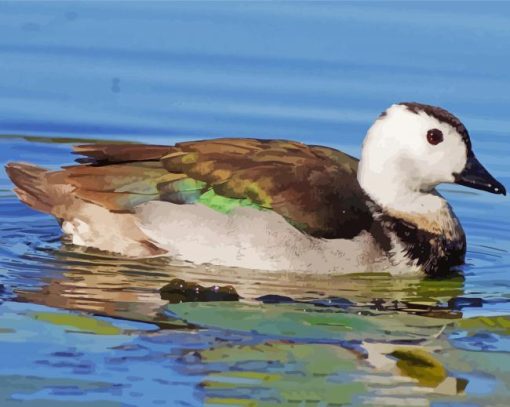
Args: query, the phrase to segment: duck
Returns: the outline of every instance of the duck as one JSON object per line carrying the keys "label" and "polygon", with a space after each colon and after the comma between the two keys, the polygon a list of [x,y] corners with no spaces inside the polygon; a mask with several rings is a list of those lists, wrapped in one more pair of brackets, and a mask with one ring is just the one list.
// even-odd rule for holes
{"label": "duck", "polygon": [[282,272],[303,272],[327,275],[372,272],[387,272],[393,274],[422,273],[428,276],[438,276],[456,269],[465,262],[466,237],[460,222],[447,201],[435,188],[441,183],[453,183],[505,196],[505,187],[490,174],[475,157],[467,129],[457,117],[443,108],[416,102],[403,102],[392,105],[377,117],[366,133],[359,159],[331,147],[305,144],[297,141],[248,138],[223,138],[181,142],[174,145],[152,145],[132,143],[95,143],[75,146],[76,164],[53,171],[29,163],[13,162],[5,166],[19,200],[34,209],[54,216],[60,224],[65,238],[73,244],[135,258],[166,256],[186,263]]}

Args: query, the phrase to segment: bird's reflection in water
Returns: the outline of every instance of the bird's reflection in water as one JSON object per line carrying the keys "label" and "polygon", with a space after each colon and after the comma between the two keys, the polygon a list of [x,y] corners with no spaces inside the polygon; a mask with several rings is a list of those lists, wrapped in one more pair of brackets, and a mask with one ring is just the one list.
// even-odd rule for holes
{"label": "bird's reflection in water", "polygon": [[[204,326],[257,335],[245,344],[232,344],[219,337],[211,347],[182,352],[182,367],[207,378],[201,383],[205,397],[225,404],[240,392],[247,398],[253,397],[251,388],[237,382],[239,378],[268,376],[272,372],[280,378],[276,381],[270,380],[257,384],[262,391],[274,393],[279,400],[295,401],[286,386],[302,376],[299,386],[308,386],[312,394],[318,388],[327,389],[332,401],[348,391],[376,393],[382,391],[393,406],[406,395],[420,401],[429,392],[454,395],[462,392],[468,380],[448,373],[433,355],[436,349],[450,349],[447,340],[440,337],[446,318],[458,318],[462,314],[450,306],[463,295],[464,283],[462,276],[441,280],[433,280],[415,277],[395,277],[385,274],[357,274],[334,277],[307,275],[292,273],[273,273],[180,264],[174,264],[167,259],[131,260],[64,245],[57,250],[39,251],[31,259],[36,258],[42,268],[37,281],[30,289],[17,289],[18,300],[124,319],[151,322],[164,329],[148,335],[168,335],[168,329],[194,329]],[[218,299],[246,302],[232,307],[230,303],[198,304],[177,304],[166,308],[169,302],[218,300],[216,287],[223,287],[225,296]],[[349,383],[358,376],[369,383],[366,388],[352,389]],[[261,308],[248,305],[280,301],[292,303],[272,308],[271,304]],[[430,372],[438,378],[435,382],[419,384]],[[443,318],[438,320],[405,315],[408,313]],[[293,329],[296,335],[290,340],[284,337]],[[366,321],[364,312],[378,317]],[[310,302],[318,307],[300,306]],[[53,273],[45,272],[49,265]]]}
{"label": "bird's reflection in water", "polygon": [[[446,279],[427,279],[420,277],[397,277],[386,274],[354,274],[342,276],[321,276],[310,274],[258,272],[257,271],[173,263],[167,259],[159,258],[139,260],[116,257],[99,252],[70,245],[64,245],[58,249],[45,254],[41,261],[51,261],[59,273],[52,273],[51,277],[41,275],[42,286],[29,289],[21,289],[16,292],[19,300],[68,309],[85,311],[108,316],[146,321],[162,319],[162,308],[175,297],[179,301],[186,301],[185,297],[162,295],[160,290],[176,279],[182,279],[185,283],[205,287],[232,286],[242,301],[251,302],[261,297],[281,298],[307,302],[319,299],[333,299],[330,303],[334,305],[341,299],[360,307],[374,308],[378,310],[390,309],[430,316],[459,317],[460,313],[450,309],[456,298],[463,297],[464,281],[461,275]],[[321,305],[327,305],[327,301],[322,301]]]}

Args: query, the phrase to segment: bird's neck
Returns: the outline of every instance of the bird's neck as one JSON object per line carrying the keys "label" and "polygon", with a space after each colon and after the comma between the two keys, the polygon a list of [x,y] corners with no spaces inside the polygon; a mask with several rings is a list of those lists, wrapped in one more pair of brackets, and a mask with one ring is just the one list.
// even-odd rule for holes
{"label": "bird's neck", "polygon": [[449,228],[451,220],[454,216],[447,202],[433,189],[429,191],[423,191],[418,188],[410,174],[403,174],[396,170],[392,170],[391,166],[385,166],[383,171],[378,171],[365,166],[361,161],[358,170],[358,182],[365,192],[383,212],[394,217],[414,224],[432,233],[444,233],[445,227]]}
{"label": "bird's neck", "polygon": [[391,209],[404,212],[420,213],[425,214],[439,210],[445,205],[445,200],[439,196],[433,188],[421,189],[417,180],[413,178],[411,169],[406,172],[390,163],[383,166],[374,168],[368,165],[362,160],[359,165],[357,177],[360,185],[367,194],[380,206],[386,209]]}

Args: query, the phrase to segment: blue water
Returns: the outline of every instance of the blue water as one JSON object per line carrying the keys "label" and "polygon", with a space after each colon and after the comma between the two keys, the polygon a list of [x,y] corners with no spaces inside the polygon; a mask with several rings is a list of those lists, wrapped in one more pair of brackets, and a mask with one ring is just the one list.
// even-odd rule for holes
{"label": "blue water", "polygon": [[[289,277],[180,266],[158,260],[136,261],[85,251],[62,243],[57,222],[20,204],[12,193],[10,182],[2,171],[0,178],[0,355],[0,405],[102,405],[249,405],[342,403],[360,405],[505,405],[510,381],[510,277],[510,199],[456,186],[440,187],[460,219],[468,237],[467,263],[461,275],[444,281],[364,276],[313,281],[308,277]],[[416,101],[443,106],[459,116],[469,130],[477,156],[499,181],[510,186],[510,76],[510,4],[503,2],[378,2],[100,2],[7,2],[0,2],[0,163],[21,159],[53,168],[72,163],[72,139],[124,140],[164,144],[183,140],[223,136],[291,139],[336,147],[358,157],[365,131],[378,114],[393,102]],[[431,389],[405,379],[405,373],[376,367],[372,357],[385,346],[405,342],[431,353],[445,366],[449,378],[468,380],[464,393]],[[244,298],[240,303],[166,305],[158,290],[175,276],[205,285],[232,283]],[[263,305],[255,298],[271,293],[308,302]],[[401,304],[392,312],[373,306],[374,299]],[[341,307],[311,305],[331,295]]]}

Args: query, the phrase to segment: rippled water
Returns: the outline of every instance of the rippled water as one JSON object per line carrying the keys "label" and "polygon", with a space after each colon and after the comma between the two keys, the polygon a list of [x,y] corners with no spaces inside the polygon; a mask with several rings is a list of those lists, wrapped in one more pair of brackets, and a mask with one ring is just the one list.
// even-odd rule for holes
{"label": "rippled water", "polygon": [[[459,216],[468,236],[467,263],[460,274],[441,280],[392,277],[384,274],[331,277],[261,273],[177,264],[161,259],[134,261],[74,247],[61,241],[57,222],[18,203],[3,171],[0,180],[0,404],[41,406],[102,405],[277,405],[507,405],[510,379],[509,199],[452,186],[440,188]],[[75,139],[125,140],[163,143],[220,136],[280,137],[333,146],[358,156],[365,130],[382,109],[395,101],[414,100],[441,105],[460,115],[471,133],[476,154],[498,179],[510,186],[509,141],[510,82],[509,77],[510,6],[505,3],[343,3],[131,2],[120,5],[115,2],[2,2],[0,10],[0,161],[23,160],[54,168],[72,162],[71,145]],[[236,302],[167,303],[158,290],[176,278],[206,286],[233,285],[242,298]]]}

